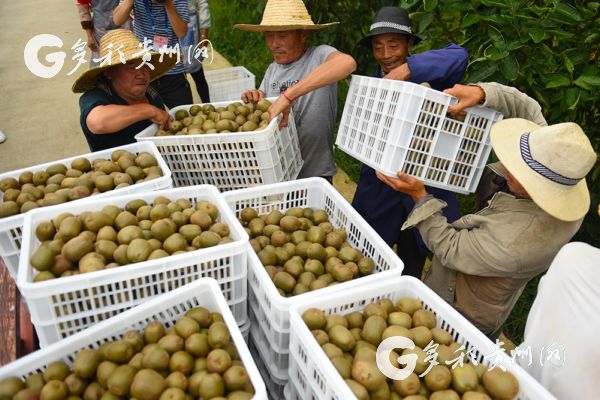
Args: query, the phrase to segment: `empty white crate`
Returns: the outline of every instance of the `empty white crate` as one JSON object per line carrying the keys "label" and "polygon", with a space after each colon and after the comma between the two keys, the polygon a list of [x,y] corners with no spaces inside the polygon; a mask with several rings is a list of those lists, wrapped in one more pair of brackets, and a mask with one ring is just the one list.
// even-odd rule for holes
{"label": "empty white crate", "polygon": [[[267,399],[266,389],[259,372],[234,318],[230,311],[217,283],[212,279],[207,278],[197,280],[161,296],[95,325],[66,339],[60,341],[15,361],[0,368],[0,380],[12,376],[24,378],[34,373],[41,372],[49,363],[60,360],[64,361],[71,366],[78,351],[85,348],[99,348],[103,343],[117,339],[131,329],[142,331],[145,325],[152,321],[160,321],[167,327],[171,327],[188,310],[195,307],[201,306],[213,311],[221,313],[228,328],[233,342],[247,371],[255,392],[253,399],[260,400]],[[247,325],[241,328],[247,329]]]}
{"label": "empty white crate", "polygon": [[[26,215],[17,286],[27,303],[42,348],[66,337],[157,296],[202,277],[210,277],[216,279],[240,326],[247,321],[247,254],[248,236],[216,189],[210,185],[200,186],[172,189],[88,201],[84,203],[59,205],[51,208],[34,210]],[[81,274],[33,283],[34,270],[29,263],[30,257],[40,244],[35,234],[35,227],[42,221],[51,220],[63,212],[68,212],[77,215],[85,211],[97,211],[108,205],[115,205],[122,208],[132,199],[143,199],[150,204],[159,195],[174,200],[181,198],[189,199],[194,205],[201,200],[208,200],[217,206],[220,212],[219,221],[229,225],[232,242],[171,256],[99,271]]]}
{"label": "empty white crate", "polygon": [[[97,194],[91,197],[70,202],[67,204],[78,204],[91,198],[95,199],[118,195],[124,195],[130,193],[146,192],[147,191],[172,188],[171,172],[155,145],[151,143],[135,143],[127,145],[68,158],[34,166],[0,174],[0,180],[7,178],[13,178],[17,179],[21,173],[28,171],[35,172],[44,170],[51,165],[58,163],[63,163],[69,167],[72,160],[82,157],[92,161],[96,159],[110,159],[112,152],[121,149],[134,153],[147,152],[153,155],[157,160],[163,172],[162,177],[121,188]],[[0,254],[15,282],[17,278],[17,270],[19,262],[19,253],[21,246],[22,231],[25,214],[19,214],[0,219]]]}
{"label": "empty white crate", "polygon": [[[494,349],[492,342],[453,308],[418,279],[406,276],[397,276],[384,280],[372,281],[367,284],[353,286],[351,290],[339,291],[296,303],[290,310],[291,335],[290,340],[290,379],[301,399],[355,399],[351,391],[316,341],[302,319],[303,312],[310,308],[320,308],[327,314],[344,314],[361,310],[368,304],[383,298],[389,298],[395,303],[399,298],[408,296],[421,299],[424,307],[437,315],[437,327],[447,330],[456,342],[463,345],[468,353],[476,358],[477,362],[487,365],[491,362],[484,356],[491,354]],[[520,390],[517,398],[521,400],[554,399],[551,394],[525,371],[513,362],[509,356],[501,352],[496,360],[519,380]]]}
{"label": "empty white crate", "polygon": [[503,118],[502,113],[483,107],[467,108],[464,123],[447,115],[448,106],[457,100],[451,96],[424,86],[408,82],[353,75],[336,140],[337,147],[367,165],[389,176],[395,176],[400,171],[419,178],[428,185],[465,194],[475,191],[491,150],[489,134],[492,125]]}
{"label": "empty white crate", "polygon": [[[264,129],[252,132],[238,132],[192,135],[154,136],[159,127],[155,123],[135,136],[137,141],[153,141],[171,169],[175,187],[202,184],[211,184],[224,191],[292,180],[296,178],[303,165],[296,129],[292,112],[290,112],[289,125],[280,130],[276,118]],[[172,108],[170,112],[173,117],[179,109],[189,110],[191,105]],[[232,102],[212,103],[215,107],[226,106]]]}
{"label": "empty white crate", "polygon": [[261,353],[257,347],[257,343],[259,343],[251,333],[248,343],[248,347],[266,386],[270,398],[274,400],[279,400],[284,398],[284,389],[288,382],[287,376],[285,379],[280,379],[273,375],[270,369],[265,366],[269,364],[262,358]]}
{"label": "empty white crate", "polygon": [[212,102],[219,102],[231,100],[240,100],[242,93],[251,89],[255,89],[255,76],[243,66],[237,66],[209,71],[205,71],[205,75],[209,88],[210,97]]}

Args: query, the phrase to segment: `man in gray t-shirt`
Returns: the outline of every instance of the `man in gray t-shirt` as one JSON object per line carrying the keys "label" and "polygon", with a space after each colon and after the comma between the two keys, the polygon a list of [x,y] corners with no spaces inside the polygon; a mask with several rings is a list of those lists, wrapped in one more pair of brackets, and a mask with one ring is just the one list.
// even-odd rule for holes
{"label": "man in gray t-shirt", "polygon": [[350,55],[341,52],[330,46],[322,45],[315,47],[308,47],[307,40],[310,30],[322,29],[332,24],[314,24],[301,0],[293,0],[281,3],[276,0],[269,0],[266,5],[261,25],[237,24],[235,28],[258,32],[264,32],[266,44],[273,56],[274,61],[269,67],[258,90],[249,90],[242,95],[242,101],[257,101],[264,97],[279,97],[269,109],[271,119],[283,114],[281,126],[286,126],[290,108],[293,108],[304,165],[297,178],[320,176],[330,180],[336,171],[333,155],[333,134],[337,109],[337,82],[352,73],[356,68],[356,63]]}

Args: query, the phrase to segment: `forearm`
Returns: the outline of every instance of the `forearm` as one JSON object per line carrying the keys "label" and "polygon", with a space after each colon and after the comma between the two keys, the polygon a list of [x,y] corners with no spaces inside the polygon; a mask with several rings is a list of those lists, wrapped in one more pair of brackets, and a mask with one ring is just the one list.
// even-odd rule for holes
{"label": "forearm", "polygon": [[350,56],[340,52],[335,52],[330,55],[326,62],[320,65],[316,68],[302,80],[290,88],[286,92],[286,96],[293,100],[316,89],[335,83],[351,74],[356,68],[356,61]]}
{"label": "forearm", "polygon": [[174,0],[167,0],[164,4],[165,10],[169,20],[174,32],[179,39],[183,38],[187,34],[188,26],[187,22],[183,19],[179,15],[175,6]]}
{"label": "forearm", "polygon": [[113,12],[113,21],[115,25],[120,26],[124,24],[128,19],[133,9],[134,4],[134,0],[124,0],[121,4],[116,7]]}
{"label": "forearm", "polygon": [[515,88],[502,85],[498,83],[480,83],[474,84],[481,88],[485,94],[485,101],[483,105],[498,111],[502,113],[505,118],[521,118],[529,120],[541,126],[546,126],[547,122],[543,116],[539,103],[524,93]]}
{"label": "forearm", "polygon": [[94,134],[109,134],[117,132],[139,121],[152,119],[156,114],[159,109],[150,104],[136,104],[134,105],[102,105],[94,107],[89,113],[86,119],[86,123],[89,130]]}
{"label": "forearm", "polygon": [[441,49],[431,50],[411,56],[406,60],[411,73],[413,81],[418,83],[436,81],[440,80],[445,81],[449,81],[453,84],[459,82],[464,75],[468,59],[468,52],[463,48],[454,44],[450,44]]}

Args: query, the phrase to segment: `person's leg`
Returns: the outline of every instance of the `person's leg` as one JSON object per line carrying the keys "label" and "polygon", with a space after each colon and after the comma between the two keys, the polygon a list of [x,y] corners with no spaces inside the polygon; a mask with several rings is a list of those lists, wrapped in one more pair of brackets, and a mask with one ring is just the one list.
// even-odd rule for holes
{"label": "person's leg", "polygon": [[152,82],[151,85],[157,90],[166,106],[170,109],[182,105],[186,105],[193,104],[193,99],[191,89],[184,73],[179,74],[166,75]]}
{"label": "person's leg", "polygon": [[211,102],[210,97],[208,84],[204,74],[203,68],[200,68],[199,70],[191,74],[196,86],[199,95],[203,103],[207,103]]}
{"label": "person's leg", "polygon": [[398,255],[404,264],[404,268],[403,275],[409,275],[421,280],[421,277],[425,260],[425,256],[421,253],[416,241],[415,235],[413,229],[409,229],[400,231],[397,244],[397,251]]}

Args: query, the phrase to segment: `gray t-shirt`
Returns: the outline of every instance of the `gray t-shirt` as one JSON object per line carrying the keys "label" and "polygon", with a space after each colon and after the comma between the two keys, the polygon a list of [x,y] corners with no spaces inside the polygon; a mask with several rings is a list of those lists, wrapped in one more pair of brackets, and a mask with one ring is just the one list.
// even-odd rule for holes
{"label": "gray t-shirt", "polygon": [[[333,135],[337,110],[337,84],[334,83],[308,93],[296,99],[292,107],[294,114],[304,166],[300,172],[298,178],[325,176],[332,176],[337,172],[333,158]],[[338,50],[325,44],[315,47],[310,47],[300,59],[290,64],[283,64],[271,63],[266,72],[260,87],[267,97],[275,97],[280,95],[282,87],[289,88],[305,77],[313,70],[325,61],[328,56]]]}

